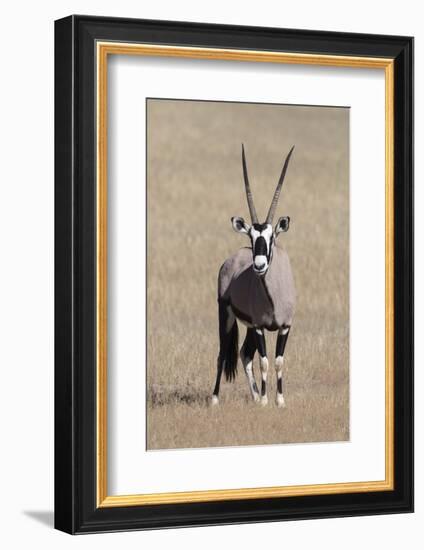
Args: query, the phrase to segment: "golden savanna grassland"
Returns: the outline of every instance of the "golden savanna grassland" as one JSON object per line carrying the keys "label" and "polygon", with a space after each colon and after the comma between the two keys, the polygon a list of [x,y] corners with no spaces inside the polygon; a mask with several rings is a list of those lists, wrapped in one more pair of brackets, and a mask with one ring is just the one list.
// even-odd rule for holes
{"label": "golden savanna grassland", "polygon": [[[148,178],[147,267],[147,339],[147,448],[154,449],[239,445],[254,445],[347,440],[349,436],[349,109],[339,108],[161,100],[149,100],[147,106],[147,174]],[[285,180],[276,216],[290,215],[290,230],[279,237],[279,244],[285,247],[290,257],[298,295],[297,310],[285,353],[284,378],[286,409],[278,409],[275,404],[276,383],[273,362],[276,333],[266,333],[270,363],[268,390],[269,404],[265,408],[252,402],[241,363],[235,383],[221,382],[220,407],[210,407],[210,400],[215,380],[218,346],[217,274],[223,261],[240,247],[248,245],[248,238],[233,232],[230,217],[238,214],[249,220],[242,175],[241,142],[246,148],[250,180],[259,218],[265,217],[286,155],[292,145],[296,146]],[[241,346],[246,328],[239,324]],[[258,380],[258,360],[255,356],[255,372]]]}

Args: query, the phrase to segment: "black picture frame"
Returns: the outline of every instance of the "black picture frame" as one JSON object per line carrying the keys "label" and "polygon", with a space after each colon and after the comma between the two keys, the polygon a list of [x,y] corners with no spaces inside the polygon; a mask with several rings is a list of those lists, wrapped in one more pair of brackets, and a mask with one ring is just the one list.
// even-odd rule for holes
{"label": "black picture frame", "polygon": [[[55,22],[55,528],[72,534],[139,529],[257,522],[407,512],[413,511],[413,39],[409,37],[234,26],[82,16],[73,15]],[[386,57],[394,60],[394,304],[396,330],[394,337],[394,490],[386,491],[138,506],[97,507],[96,454],[96,162],[95,45],[98,40],[275,51],[343,56]]]}

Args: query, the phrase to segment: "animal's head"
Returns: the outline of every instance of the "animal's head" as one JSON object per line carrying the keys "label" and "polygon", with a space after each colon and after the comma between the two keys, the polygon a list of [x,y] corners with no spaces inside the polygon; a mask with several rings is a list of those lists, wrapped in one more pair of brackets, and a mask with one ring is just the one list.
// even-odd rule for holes
{"label": "animal's head", "polygon": [[266,219],[264,223],[259,223],[255,208],[249,183],[245,156],[244,147],[242,145],[242,159],[244,179],[247,201],[251,218],[251,226],[242,217],[234,217],[231,219],[234,230],[239,233],[243,233],[248,235],[251,241],[253,260],[253,270],[259,276],[264,276],[269,268],[272,258],[275,242],[278,235],[282,232],[286,232],[289,228],[290,218],[287,216],[279,218],[274,228],[273,225],[273,220],[277,206],[281,189],[287,169],[290,158],[294,148],[294,145],[288,154],[283,167]]}

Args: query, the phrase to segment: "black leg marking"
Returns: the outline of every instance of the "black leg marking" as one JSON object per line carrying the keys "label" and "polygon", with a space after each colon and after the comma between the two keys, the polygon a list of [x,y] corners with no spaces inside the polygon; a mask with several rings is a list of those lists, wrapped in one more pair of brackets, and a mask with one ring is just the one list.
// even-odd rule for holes
{"label": "black leg marking", "polygon": [[283,358],[286,345],[290,330],[290,327],[284,327],[279,333],[277,338],[276,349],[276,357],[281,356],[282,356]]}
{"label": "black leg marking", "polygon": [[277,379],[277,392],[282,395],[283,391],[282,377]]}
{"label": "black leg marking", "polygon": [[282,374],[284,359],[284,354],[287,341],[290,330],[290,327],[283,327],[279,332],[277,339],[275,357],[275,364],[277,380],[277,391],[276,402],[278,407],[284,407],[285,405],[283,394],[283,385]]}
{"label": "black leg marking", "polygon": [[257,328],[255,331],[256,337],[256,342],[258,351],[261,357],[266,357],[266,343],[264,335],[262,331],[259,332]]}
{"label": "black leg marking", "polygon": [[255,353],[257,349],[254,331],[252,328],[248,328],[246,332],[246,336],[242,346],[241,350],[246,358],[254,359],[253,358]]}
{"label": "black leg marking", "polygon": [[253,328],[248,328],[246,333],[246,337],[240,351],[240,354],[246,374],[248,380],[249,386],[252,396],[254,400],[258,400],[259,391],[255,379],[253,369],[253,360],[257,349],[256,342],[255,334]]}
{"label": "black leg marking", "polygon": [[262,330],[256,329],[255,331],[256,343],[260,357],[260,361],[261,377],[262,378],[261,385],[261,403],[266,406],[267,403],[267,392],[266,383],[268,367],[268,360],[266,354],[266,343],[264,334]]}

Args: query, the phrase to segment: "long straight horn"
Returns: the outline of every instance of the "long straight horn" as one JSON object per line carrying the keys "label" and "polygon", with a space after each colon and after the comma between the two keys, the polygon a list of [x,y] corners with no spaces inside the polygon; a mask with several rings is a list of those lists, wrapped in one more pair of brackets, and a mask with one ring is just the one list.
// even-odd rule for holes
{"label": "long straight horn", "polygon": [[282,186],[285,176],[290,158],[294,149],[294,145],[289,152],[285,161],[274,195],[272,202],[269,209],[265,223],[272,224],[273,219],[277,206]]}
{"label": "long straight horn", "polygon": [[244,149],[244,145],[242,143],[242,157],[243,171],[245,187],[248,206],[251,218],[252,223],[258,223],[258,220],[253,200],[253,196],[250,187],[248,177],[246,162]]}

